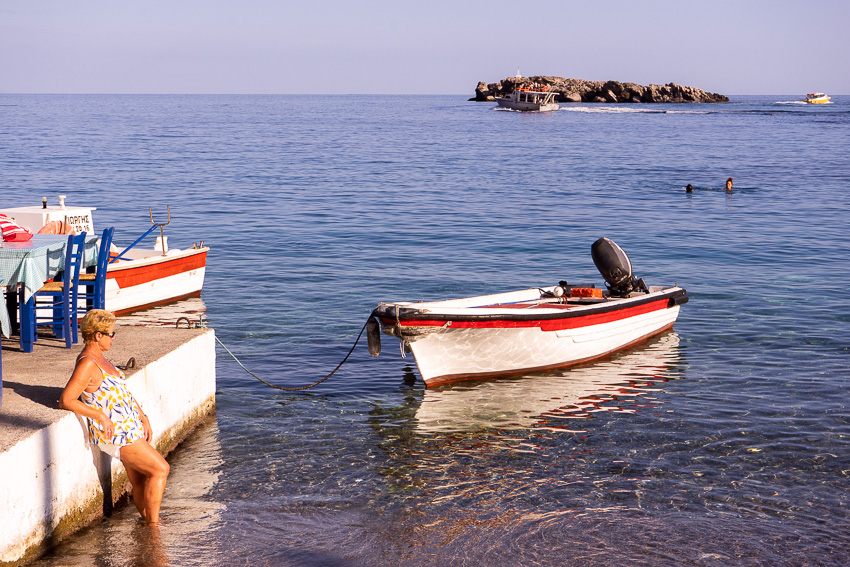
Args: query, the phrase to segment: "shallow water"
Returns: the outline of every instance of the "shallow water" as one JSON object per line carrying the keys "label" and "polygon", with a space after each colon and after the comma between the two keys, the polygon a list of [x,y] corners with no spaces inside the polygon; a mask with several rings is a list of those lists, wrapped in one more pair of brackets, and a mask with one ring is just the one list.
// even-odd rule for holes
{"label": "shallow water", "polygon": [[[221,348],[217,354],[217,415],[174,454],[159,533],[143,528],[129,507],[76,536],[38,565],[422,565],[561,564],[568,558],[589,565],[845,565],[850,556],[848,362],[848,211],[850,97],[822,106],[791,104],[795,97],[738,97],[723,105],[572,105],[542,116],[500,111],[456,97],[276,96],[63,96],[1,95],[3,206],[39,203],[41,196],[97,205],[96,224],[117,226],[116,241],[129,243],[146,228],[149,205],[160,213],[171,204],[170,244],[175,248],[203,239],[211,248],[202,305],[189,305],[191,314],[205,313],[218,336],[252,371],[281,386],[300,386],[320,379],[343,359],[376,302],[460,297],[556,283],[561,280],[602,282],[588,254],[591,242],[604,234],[625,248],[639,277],[651,284],[679,283],[690,293],[673,332],[603,361],[562,371],[425,391],[411,357],[401,359],[390,336],[379,359],[371,359],[362,343],[334,378],[302,394],[279,392],[251,379]],[[149,322],[175,316],[163,311],[140,315]],[[721,190],[728,176],[736,179],[733,193]]]}

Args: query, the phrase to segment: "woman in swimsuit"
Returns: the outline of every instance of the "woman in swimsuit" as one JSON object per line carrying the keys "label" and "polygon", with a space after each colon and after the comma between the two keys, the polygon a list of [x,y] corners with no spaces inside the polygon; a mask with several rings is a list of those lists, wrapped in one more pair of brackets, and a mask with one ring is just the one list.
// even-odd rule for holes
{"label": "woman in swimsuit", "polygon": [[145,521],[154,524],[159,523],[159,512],[169,469],[168,463],[151,444],[152,430],[148,419],[138,403],[126,387],[124,374],[110,363],[103,354],[111,348],[115,335],[114,326],[116,318],[112,313],[94,308],[83,317],[80,329],[85,345],[77,360],[74,372],[60,397],[60,407],[88,419],[90,440],[104,452],[121,460],[132,486],[133,501]]}

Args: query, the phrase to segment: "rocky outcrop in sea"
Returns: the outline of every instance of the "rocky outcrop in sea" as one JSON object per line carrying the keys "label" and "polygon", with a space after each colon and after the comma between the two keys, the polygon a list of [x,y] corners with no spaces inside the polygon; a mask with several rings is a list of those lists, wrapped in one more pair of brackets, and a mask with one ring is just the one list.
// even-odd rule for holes
{"label": "rocky outcrop in sea", "polygon": [[623,83],[615,81],[604,82],[551,76],[534,76],[530,77],[509,77],[497,83],[489,83],[479,82],[471,101],[493,101],[498,97],[510,94],[517,86],[530,83],[547,86],[549,90],[557,92],[556,102],[639,103],[665,103],[698,102],[706,103],[729,102],[728,97],[717,93],[710,93],[694,87],[680,85],[672,82],[665,85],[652,84],[645,86],[632,83]]}

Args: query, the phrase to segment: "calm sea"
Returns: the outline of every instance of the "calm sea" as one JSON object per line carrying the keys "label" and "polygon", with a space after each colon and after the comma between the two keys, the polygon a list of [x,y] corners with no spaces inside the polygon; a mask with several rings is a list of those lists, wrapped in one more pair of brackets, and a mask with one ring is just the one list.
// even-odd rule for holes
{"label": "calm sea", "polygon": [[[607,235],[627,250],[637,275],[651,284],[680,284],[690,292],[674,331],[609,359],[569,370],[425,391],[411,357],[401,358],[395,340],[385,335],[382,356],[372,360],[363,341],[338,373],[315,389],[293,394],[266,387],[243,371],[221,348],[217,354],[217,415],[174,453],[160,531],[150,531],[128,507],[70,539],[37,565],[325,566],[426,565],[750,566],[846,565],[850,560],[850,265],[850,96],[819,107],[794,102],[801,96],[736,97],[724,105],[572,105],[539,116],[492,109],[494,104],[466,102],[466,96],[80,96],[0,95],[0,206],[24,206],[67,194],[69,204],[95,205],[97,226],[116,225],[116,241],[129,243],[171,205],[170,246],[181,248],[203,239],[211,248],[202,304],[217,335],[253,373],[281,386],[300,386],[320,379],[342,360],[377,302],[460,297],[572,281],[602,282],[589,256],[592,241]],[[734,192],[720,190],[731,175]]]}

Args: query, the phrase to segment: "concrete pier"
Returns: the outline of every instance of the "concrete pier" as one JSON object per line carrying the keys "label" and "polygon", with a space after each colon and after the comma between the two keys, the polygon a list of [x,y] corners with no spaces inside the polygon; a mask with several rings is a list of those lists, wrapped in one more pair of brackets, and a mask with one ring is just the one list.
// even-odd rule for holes
{"label": "concrete pier", "polygon": [[[111,513],[113,505],[128,493],[130,486],[120,461],[109,457],[88,443],[84,420],[58,407],[58,399],[71,374],[82,344],[66,350],[63,341],[40,337],[34,353],[21,353],[16,341],[2,340],[3,402],[0,408],[0,567],[23,565],[33,560],[55,544],[97,519]],[[116,338],[107,358],[117,366],[123,366],[131,357],[135,357],[135,369],[127,369],[128,386],[149,417],[154,431],[154,445],[164,455],[173,449],[192,429],[215,410],[215,337],[212,329],[183,329],[122,325],[120,317],[116,325]]]}

